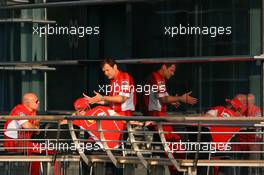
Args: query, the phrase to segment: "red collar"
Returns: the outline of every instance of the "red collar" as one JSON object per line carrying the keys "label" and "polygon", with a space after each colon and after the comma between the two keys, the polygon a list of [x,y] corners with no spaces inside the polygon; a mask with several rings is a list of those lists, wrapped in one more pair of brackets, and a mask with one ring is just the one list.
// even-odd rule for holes
{"label": "red collar", "polygon": [[20,104],[15,107],[21,110],[27,114],[28,115],[35,115],[36,113],[36,111],[32,110],[34,111],[30,111],[24,104]]}
{"label": "red collar", "polygon": [[162,74],[158,71],[156,73],[162,78],[163,78]]}
{"label": "red collar", "polygon": [[114,76],[116,77],[111,80],[112,81],[116,81],[118,79],[122,72],[119,70],[116,76]]}

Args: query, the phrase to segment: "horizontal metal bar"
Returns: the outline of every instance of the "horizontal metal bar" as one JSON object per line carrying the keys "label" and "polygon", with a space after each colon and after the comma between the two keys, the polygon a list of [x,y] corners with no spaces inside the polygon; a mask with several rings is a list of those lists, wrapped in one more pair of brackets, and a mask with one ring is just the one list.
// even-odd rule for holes
{"label": "horizontal metal bar", "polygon": [[[55,65],[59,66],[62,65],[60,66],[71,65],[78,65],[82,63],[78,60],[57,60],[55,61],[33,61],[29,62],[21,61],[22,62],[18,61],[2,62],[0,62],[0,66],[26,66],[43,65],[51,65],[51,66]],[[89,60],[89,62],[99,62],[102,60]]]}
{"label": "horizontal metal bar", "polygon": [[4,10],[21,9],[27,9],[44,8],[52,8],[57,7],[76,6],[88,6],[95,5],[106,5],[124,3],[133,3],[140,2],[144,2],[147,0],[81,0],[77,1],[70,1],[54,2],[42,3],[28,4],[18,5],[6,6],[0,7],[0,10]]}
{"label": "horizontal metal bar", "polygon": [[254,61],[254,57],[252,56],[226,56],[224,57],[220,56],[218,57],[185,57],[167,58],[151,58],[133,59],[129,59],[119,60],[118,59],[119,63],[133,64],[149,64],[166,63],[188,63],[207,62],[217,62],[236,61]]}
{"label": "horizontal metal bar", "polygon": [[264,54],[256,56],[254,56],[254,59],[259,60],[264,60]]}
{"label": "horizontal metal bar", "polygon": [[47,24],[51,24],[56,23],[56,21],[46,20],[27,18],[9,18],[7,19],[0,19],[0,23],[23,23],[21,22],[30,23],[34,23]]}
{"label": "horizontal metal bar", "polygon": [[56,69],[56,68],[44,66],[0,66],[0,70],[4,70],[11,71],[15,70],[16,71],[25,71],[23,70],[28,71],[36,70],[47,71],[55,71]]}
{"label": "horizontal metal bar", "polygon": [[[251,134],[249,135],[258,134],[264,134],[264,132],[259,131],[253,132],[246,131],[230,132],[211,132],[207,131],[209,132],[199,132],[202,134],[231,134],[229,133],[241,135],[242,134]],[[159,132],[155,131],[149,131],[145,130],[143,131],[138,131],[134,130],[136,131],[132,131],[130,132],[137,135],[135,136],[143,136],[152,134],[156,134]],[[48,129],[8,129],[10,131],[48,131],[46,132],[53,131],[57,131],[57,129],[52,129],[46,128]],[[197,134],[198,132],[181,131],[177,131],[167,132],[165,131],[161,133],[174,134]],[[120,131],[118,130],[97,130],[93,129],[95,130],[88,130],[91,131],[102,131],[113,132],[128,133],[128,131],[124,130]],[[80,131],[78,132],[84,131],[88,131],[84,129],[74,129],[71,131]],[[70,131],[72,130],[66,129],[62,129],[59,131]],[[7,130],[7,129],[0,129],[0,133],[1,131],[3,132]]]}
{"label": "horizontal metal bar", "polygon": [[[215,161],[209,160],[198,160],[197,165],[198,166],[210,166],[231,167],[264,167],[264,160],[213,160]],[[27,156],[14,156],[11,155],[7,156],[0,156],[0,162],[32,162],[36,161],[45,162],[52,162],[52,156],[33,156],[35,155]],[[168,159],[162,158],[157,159],[155,158],[147,158],[146,156],[146,159],[149,163],[151,165],[171,165],[171,163]],[[136,157],[126,157],[116,156],[119,163],[122,164],[137,164],[138,162],[138,158]],[[100,155],[88,155],[89,159],[94,163],[99,162],[108,162],[112,161],[106,156]],[[75,155],[65,156],[59,156],[59,154],[55,161],[75,161],[79,162],[80,160],[80,156]],[[191,167],[195,164],[193,160],[179,160],[181,166],[190,167]]]}
{"label": "horizontal metal bar", "polygon": [[181,121],[181,125],[185,123],[187,124],[190,123],[195,123],[199,122],[207,124],[213,124],[217,123],[217,125],[224,124],[229,124],[227,125],[236,124],[244,124],[248,123],[249,125],[254,124],[263,124],[264,126],[264,117],[231,117],[227,118],[213,117],[203,117],[200,115],[196,115],[185,117],[187,116],[182,115],[171,117],[138,116],[107,116],[109,117],[101,116],[96,116],[98,117],[90,116],[80,116],[58,115],[40,115],[32,117],[33,116],[10,116],[6,115],[4,116],[0,116],[0,120],[5,120],[9,119],[14,120],[20,119],[19,120],[27,119],[38,120],[56,121],[65,120],[111,120],[132,121],[146,121],[163,122],[167,121],[175,123],[161,123],[164,124],[176,124]]}
{"label": "horizontal metal bar", "polygon": [[32,117],[33,116],[11,116],[7,115],[3,116],[4,115],[0,116],[0,119],[5,120],[9,119],[12,120],[16,120],[21,119],[19,120],[27,119],[38,120],[57,121],[64,120],[66,116],[64,115],[40,115]]}
{"label": "horizontal metal bar", "polygon": [[[33,162],[37,161],[46,162],[52,162],[52,156],[36,156],[32,155],[28,156],[14,156],[8,155],[10,156],[4,156],[0,155],[0,162]],[[71,155],[69,156],[60,156],[58,155],[56,159],[56,161],[62,162],[66,161],[67,162],[71,161],[75,162],[79,162],[81,160],[80,157],[80,156]]]}
{"label": "horizontal metal bar", "polygon": [[262,117],[231,117],[227,118],[213,117],[204,117],[200,115],[188,116],[188,117],[181,115],[182,116],[168,117],[164,117],[144,116],[140,116],[136,117],[136,116],[127,117],[121,116],[123,117],[117,116],[102,117],[100,116],[95,117],[85,116],[65,116],[65,119],[72,120],[77,120],[81,119],[90,120],[118,120],[131,121],[135,120],[142,121],[157,121],[162,122],[166,121],[175,122],[187,122],[185,123],[192,122],[209,122],[207,123],[215,122],[219,123],[220,122],[222,124],[221,122],[226,123],[233,123],[237,122],[246,123],[255,123],[264,122],[264,118]]}
{"label": "horizontal metal bar", "polygon": [[[197,166],[211,166],[228,167],[264,167],[264,160],[212,160],[198,160],[198,162]],[[182,160],[181,163],[182,166],[193,166],[193,161],[191,160]]]}
{"label": "horizontal metal bar", "polygon": [[[236,61],[255,61],[254,56],[219,56],[217,57],[179,57],[159,58],[148,58],[140,59],[136,58],[130,59],[124,58],[120,59],[116,59],[117,64],[147,64],[168,63],[183,63],[210,62],[215,62]],[[17,61],[11,62],[0,62],[0,66],[19,65],[45,65],[56,66],[77,65],[81,65],[85,66],[90,64],[93,63],[98,63],[98,66],[102,59],[81,59],[65,60],[62,58],[49,58],[49,60],[55,60],[53,61],[41,61],[21,62],[15,62]]]}
{"label": "horizontal metal bar", "polygon": [[[264,160],[213,160],[215,161],[209,160],[198,160],[197,165],[198,166],[219,166],[224,167],[222,166],[234,167],[232,166],[241,167],[263,167],[264,165]],[[171,165],[171,162],[166,159],[158,158],[160,159],[150,159],[146,158],[147,161],[152,165]],[[136,163],[139,161],[135,158],[136,159],[128,158],[116,158],[118,159],[120,163]],[[192,160],[179,160],[181,166],[192,167],[194,166],[194,161]],[[92,162],[102,162],[107,161],[107,158],[99,157],[92,157],[93,156],[90,157]]]}
{"label": "horizontal metal bar", "polygon": [[29,1],[27,0],[6,0],[7,3],[10,3],[15,4],[13,3],[19,4],[17,3],[22,4],[29,3]]}

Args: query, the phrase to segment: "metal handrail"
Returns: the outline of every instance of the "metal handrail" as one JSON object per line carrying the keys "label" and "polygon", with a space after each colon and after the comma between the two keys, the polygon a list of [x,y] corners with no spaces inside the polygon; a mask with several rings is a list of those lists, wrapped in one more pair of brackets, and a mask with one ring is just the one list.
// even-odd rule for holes
{"label": "metal handrail", "polygon": [[[149,161],[149,159],[153,153],[167,154],[168,158],[164,157],[167,162],[166,164],[174,165],[178,170],[187,172],[191,168],[194,172],[198,166],[204,165],[206,161],[201,162],[199,155],[203,153],[218,153],[222,154],[224,152],[217,150],[200,150],[200,146],[197,150],[184,150],[179,152],[184,153],[194,153],[196,158],[190,163],[183,163],[183,160],[179,160],[174,158],[172,153],[165,138],[165,134],[197,134],[197,142],[192,142],[188,141],[184,142],[174,142],[174,144],[181,144],[194,143],[200,145],[205,144],[212,145],[212,143],[216,144],[220,144],[223,142],[203,142],[200,137],[204,134],[212,134],[210,131],[202,131],[200,127],[208,127],[212,126],[217,127],[229,127],[252,128],[256,129],[264,127],[264,118],[246,117],[224,118],[206,117],[202,117],[202,115],[189,116],[161,117],[132,116],[128,117],[113,116],[105,117],[100,116],[96,117],[92,116],[81,116],[59,115],[55,116],[47,115],[42,116],[0,116],[0,120],[21,120],[26,119],[37,120],[54,121],[59,122],[63,120],[68,120],[69,129],[15,129],[18,131],[58,131],[57,139],[43,139],[43,141],[53,141],[57,143],[64,141],[73,141],[77,146],[78,144],[77,151],[86,164],[91,165],[93,162],[90,155],[85,154],[81,149],[80,144],[82,143],[86,143],[86,139],[78,139],[74,131],[85,131],[85,129],[74,129],[72,121],[75,120],[95,120],[97,124],[97,130],[92,130],[100,133],[100,138],[97,140],[93,140],[94,143],[99,142],[103,145],[104,154],[108,157],[111,162],[118,166],[124,162],[124,159],[120,160],[119,154],[118,154],[113,151],[120,151],[128,153],[124,157],[128,161],[131,159],[137,159],[136,163],[141,163],[144,167],[148,168],[152,165]],[[104,130],[101,125],[101,120],[119,120],[126,121],[127,127],[128,130]],[[158,127],[156,131],[149,131],[135,130],[129,122],[131,121],[139,121],[143,122],[150,121],[156,123]],[[169,132],[163,131],[162,126],[165,125],[172,125],[175,127],[181,127],[185,126],[198,127],[198,131],[177,131]],[[122,139],[118,140],[106,140],[103,133],[106,132],[113,132],[128,133],[129,140]],[[259,132],[255,131],[246,132],[245,130],[240,132],[214,132],[213,134],[229,134],[237,135],[246,134],[257,135],[264,134],[264,131]],[[162,141],[158,141],[138,140],[134,137],[144,137],[145,134],[157,134]],[[115,149],[107,147],[107,142],[117,142],[131,146],[131,148],[121,148]],[[232,144],[241,145],[258,145],[263,146],[264,142],[253,141],[255,142],[232,142],[232,141],[227,144],[234,145]],[[224,153],[264,153],[264,151],[260,150],[254,151],[250,150],[246,151],[241,151],[229,150]],[[60,132],[69,131],[71,135],[71,139],[67,139],[59,138]],[[161,147],[159,150],[142,148],[140,148],[147,144],[155,144]],[[57,162],[58,153],[57,151],[52,160]],[[20,139],[26,141],[38,141],[38,139]],[[19,149],[33,149],[29,147],[20,147]],[[4,129],[0,129],[0,133],[6,130]],[[6,140],[0,138],[0,142]],[[252,166],[257,164],[255,161]],[[211,166],[212,162],[207,164]],[[0,155],[0,159],[4,156]],[[259,166],[263,166],[261,163]]]}

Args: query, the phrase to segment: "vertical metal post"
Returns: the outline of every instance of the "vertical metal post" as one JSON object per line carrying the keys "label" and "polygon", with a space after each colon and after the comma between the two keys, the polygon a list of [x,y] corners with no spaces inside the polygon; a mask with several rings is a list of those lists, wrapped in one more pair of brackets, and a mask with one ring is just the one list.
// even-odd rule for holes
{"label": "vertical metal post", "polygon": [[[261,62],[261,85],[260,89],[261,87],[260,93],[261,91],[261,98],[260,103],[261,101],[261,106],[262,116],[264,116],[264,110],[263,112],[264,108],[264,62],[262,59]],[[262,12],[261,19],[261,47],[262,51],[261,54],[263,57],[264,51],[264,24],[263,19],[264,21],[264,0],[262,0],[261,3],[262,3],[261,6],[262,7],[261,12]],[[260,156],[262,160],[263,158],[263,153]],[[264,150],[264,145],[262,145],[262,150]],[[261,170],[261,173],[263,173],[263,167]],[[264,142],[264,138],[262,135],[262,139]],[[263,133],[263,129],[262,127],[262,131]]]}
{"label": "vertical metal post", "polygon": [[[47,109],[47,72],[44,72],[44,110],[46,113]],[[47,61],[48,60],[47,55],[47,33],[45,33],[44,44],[44,61]],[[47,20],[47,8],[45,8],[44,11],[44,20]],[[43,3],[46,3],[46,0],[43,0]]]}
{"label": "vertical metal post", "polygon": [[260,103],[261,101],[261,106],[262,116],[264,116],[264,110],[263,112],[264,106],[264,62],[262,59],[261,62],[261,88],[260,86],[261,90],[260,93],[261,91],[261,100]]}
{"label": "vertical metal post", "polygon": [[[262,117],[264,114],[264,110],[263,112],[264,106],[264,62],[262,58],[261,63],[261,85],[260,89],[261,87],[260,93],[261,91],[261,99],[260,101],[261,105]],[[262,11],[261,22],[261,45],[262,43],[261,48],[262,49],[261,54],[263,57],[264,53],[264,33],[263,35],[264,31],[263,32],[264,28],[264,21],[263,23],[264,17],[264,0],[262,0],[262,4],[261,7],[262,5],[261,13]]]}
{"label": "vertical metal post", "polygon": [[195,169],[192,167],[188,167],[188,175],[197,175],[197,173],[196,169]]}
{"label": "vertical metal post", "polygon": [[132,4],[128,3],[126,5],[126,44],[128,49],[127,50],[127,54],[130,59],[132,56],[132,25],[133,27],[132,20],[133,22],[132,17]]}
{"label": "vertical metal post", "polygon": [[45,174],[49,175],[52,175],[53,173],[53,171],[51,169],[51,162],[47,162],[47,169],[46,167],[47,173]]}
{"label": "vertical metal post", "polygon": [[[260,89],[261,95],[261,104],[262,118],[264,115],[264,111],[263,113],[264,107],[264,62],[262,59],[261,61],[261,91]],[[264,153],[260,154],[260,159],[263,159],[264,155],[262,154]],[[262,15],[263,15],[264,7],[262,6]],[[261,173],[263,173],[263,168],[260,169]],[[263,35],[263,30],[262,33],[262,39],[264,42]],[[264,143],[264,138],[262,134],[262,140]],[[262,150],[264,150],[264,146],[262,143]],[[264,130],[262,127],[261,129],[262,133]],[[264,19],[263,16],[262,17],[262,21]],[[262,0],[262,2],[263,4],[261,5],[263,5],[264,4]],[[262,53],[264,53],[263,50]],[[262,47],[264,46],[263,44]],[[264,51],[264,48],[262,48],[263,49]],[[264,27],[263,28],[264,30]]]}
{"label": "vertical metal post", "polygon": [[194,166],[192,170],[192,174],[194,171],[195,173],[197,169],[197,165],[199,157],[199,153],[200,149],[199,150],[201,139],[201,122],[199,122],[198,125],[198,130],[197,141],[199,145],[198,149],[196,151],[194,163]]}
{"label": "vertical metal post", "polygon": [[[194,21],[195,26],[199,26],[199,12],[198,1],[195,1],[195,23]],[[194,38],[194,56],[198,56],[198,48],[199,50],[198,46],[199,40],[198,35],[195,35]]]}
{"label": "vertical metal post", "polygon": [[94,169],[94,175],[105,175],[105,165],[106,167],[105,163],[103,163],[97,162],[96,164],[95,162]]}
{"label": "vertical metal post", "polygon": [[135,175],[135,165],[131,164],[125,164],[124,167],[123,171],[123,175]]}
{"label": "vertical metal post", "polygon": [[[60,125],[58,120],[57,126],[57,130],[56,143],[54,144],[58,145],[59,144],[60,136],[60,129],[61,131]],[[54,166],[55,165],[57,156],[57,154],[59,150],[54,149],[56,150],[56,151],[52,158],[52,162]]]}
{"label": "vertical metal post", "polygon": [[202,66],[200,65],[198,69],[199,73],[198,71],[199,76],[198,80],[199,78],[199,113],[202,113],[202,100],[203,102],[202,97]]}
{"label": "vertical metal post", "polygon": [[151,166],[151,170],[150,175],[165,175],[165,170],[164,166],[156,165],[155,166]]}
{"label": "vertical metal post", "polygon": [[[262,2],[261,7],[262,7],[261,12],[261,21],[260,19],[261,23],[261,55],[263,55],[264,53],[264,38],[262,37],[264,37],[263,33],[264,27],[264,21],[263,23],[264,17],[264,0],[260,1]],[[262,108],[263,106],[263,97],[261,101],[262,103]],[[262,64],[263,66],[263,61]],[[262,69],[263,71],[263,68]],[[263,77],[262,78],[263,80]],[[263,88],[262,89],[263,91]]]}

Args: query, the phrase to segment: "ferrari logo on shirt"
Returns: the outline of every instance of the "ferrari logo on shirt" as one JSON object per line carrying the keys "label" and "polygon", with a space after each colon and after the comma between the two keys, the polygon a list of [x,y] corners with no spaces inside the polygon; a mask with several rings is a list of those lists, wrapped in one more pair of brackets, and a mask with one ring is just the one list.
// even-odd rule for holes
{"label": "ferrari logo on shirt", "polygon": [[125,91],[129,90],[129,85],[128,87],[129,83],[128,81],[122,81],[121,84],[122,84],[121,87],[121,91],[125,90]]}
{"label": "ferrari logo on shirt", "polygon": [[95,123],[95,120],[87,120],[88,123],[91,124]]}
{"label": "ferrari logo on shirt", "polygon": [[121,84],[124,85],[128,85],[129,84],[127,80],[124,81],[123,80]]}

